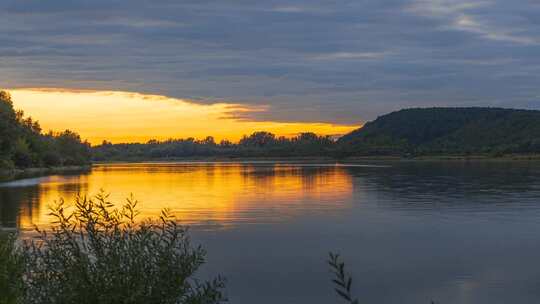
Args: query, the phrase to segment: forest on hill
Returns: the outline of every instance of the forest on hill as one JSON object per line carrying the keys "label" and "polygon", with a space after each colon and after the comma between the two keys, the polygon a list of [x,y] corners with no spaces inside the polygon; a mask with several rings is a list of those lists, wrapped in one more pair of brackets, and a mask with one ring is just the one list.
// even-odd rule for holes
{"label": "forest on hill", "polygon": [[339,139],[338,143],[340,155],[344,156],[357,155],[408,155],[412,156],[431,155],[468,155],[472,154],[496,156],[508,154],[525,154],[540,153],[540,111],[496,108],[476,108],[420,108],[400,110],[380,117],[361,128],[350,133]]}
{"label": "forest on hill", "polygon": [[24,112],[15,110],[13,104],[10,94],[4,91],[0,91],[0,169],[11,169],[16,168],[74,166],[89,164],[91,157],[91,151],[90,146],[87,142],[83,142],[78,134],[68,130],[58,133],[50,132],[44,135],[39,124],[30,117],[24,117]]}

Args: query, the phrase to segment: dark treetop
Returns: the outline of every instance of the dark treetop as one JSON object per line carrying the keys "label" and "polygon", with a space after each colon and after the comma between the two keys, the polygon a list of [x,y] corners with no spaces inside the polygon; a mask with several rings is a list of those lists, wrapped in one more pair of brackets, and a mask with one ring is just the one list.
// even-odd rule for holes
{"label": "dark treetop", "polygon": [[13,103],[9,94],[0,90],[0,169],[39,167],[68,166],[88,164],[90,159],[90,146],[87,142],[82,142],[79,135],[69,130],[59,133],[50,132],[46,134],[41,134],[41,128],[38,122],[29,117],[25,119],[23,111],[16,111],[13,107]]}

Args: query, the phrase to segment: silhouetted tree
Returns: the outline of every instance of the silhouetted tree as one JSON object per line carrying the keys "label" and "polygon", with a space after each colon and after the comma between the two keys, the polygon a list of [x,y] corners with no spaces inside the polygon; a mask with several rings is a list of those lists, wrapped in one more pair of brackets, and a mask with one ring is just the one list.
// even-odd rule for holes
{"label": "silhouetted tree", "polygon": [[51,132],[45,135],[41,133],[42,129],[39,123],[30,117],[25,117],[23,110],[16,111],[13,107],[13,103],[10,94],[0,90],[0,168],[6,168],[19,167],[21,168],[32,167],[68,165],[79,165],[89,163],[91,155],[90,146],[87,142],[83,142],[78,134],[70,131],[65,131],[57,134]]}

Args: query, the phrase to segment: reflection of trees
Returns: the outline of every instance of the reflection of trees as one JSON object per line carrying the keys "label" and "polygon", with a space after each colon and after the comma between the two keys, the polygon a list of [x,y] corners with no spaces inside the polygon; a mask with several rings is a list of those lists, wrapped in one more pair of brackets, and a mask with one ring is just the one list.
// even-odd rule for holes
{"label": "reflection of trees", "polygon": [[343,171],[342,167],[309,165],[309,164],[304,165],[292,164],[276,164],[272,163],[267,165],[253,164],[245,164],[241,165],[241,173],[245,176],[251,178],[280,177],[292,176],[307,177],[330,173],[333,173]]}
{"label": "reflection of trees", "polygon": [[13,188],[0,188],[0,227],[8,227],[12,228],[17,226],[18,222],[19,216],[23,216],[22,213],[26,216],[32,218],[37,204],[39,204],[40,191],[39,186],[35,185],[35,186],[20,188],[17,187]]}
{"label": "reflection of trees", "polygon": [[316,188],[328,177],[343,176],[347,174],[342,168],[330,166],[326,167],[314,166],[283,165],[273,164],[269,164],[268,166],[252,165],[243,165],[240,171],[242,175],[245,184],[254,183],[260,189],[268,189],[273,187],[273,186],[285,183],[294,183],[300,186],[304,193],[308,193]]}
{"label": "reflection of trees", "polygon": [[87,190],[87,183],[81,180],[87,173],[80,175],[64,176],[69,178],[69,182],[55,183],[48,184],[46,180],[43,184],[36,184],[20,187],[0,187],[0,227],[7,227],[12,228],[37,222],[44,209],[48,208],[48,205],[61,198],[71,198],[78,194],[85,194]]}
{"label": "reflection of trees", "polygon": [[[484,203],[501,202],[501,198],[505,198],[512,202],[513,195],[520,193],[520,200],[527,199],[527,195],[539,197],[540,191],[540,164],[521,162],[415,162],[395,163],[389,168],[367,168],[350,172],[358,178],[361,178],[367,187],[372,187],[381,194],[390,196],[395,204],[447,203],[452,205],[466,202],[468,204],[478,202]],[[492,199],[497,196],[497,200]]]}

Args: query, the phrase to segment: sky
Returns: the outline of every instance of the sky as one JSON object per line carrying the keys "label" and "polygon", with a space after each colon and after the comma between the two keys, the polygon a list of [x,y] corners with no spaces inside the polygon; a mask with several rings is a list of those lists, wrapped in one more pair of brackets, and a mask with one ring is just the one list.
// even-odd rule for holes
{"label": "sky", "polygon": [[[57,96],[57,100],[77,102],[72,94],[84,90],[106,92],[114,91],[159,96],[204,107],[229,106],[225,120],[253,124],[253,129],[268,123],[327,124],[326,133],[340,133],[344,127],[358,126],[387,112],[409,107],[452,106],[489,106],[540,109],[540,2],[520,0],[380,0],[330,1],[308,0],[289,1],[205,0],[0,0],[0,88],[14,89],[35,88],[58,88],[57,92],[72,92],[68,95]],[[37,96],[26,111],[32,114],[40,101]],[[41,122],[48,119],[47,115],[38,118]],[[342,129],[331,130],[341,124]]]}
{"label": "sky", "polygon": [[322,135],[337,137],[358,128],[358,125],[338,125],[329,123],[256,121],[236,118],[239,113],[246,113],[264,111],[266,107],[258,107],[227,103],[199,104],[185,100],[156,95],[114,91],[67,90],[53,89],[16,89],[10,91],[15,107],[24,111],[26,115],[38,119],[43,129],[58,131],[66,129],[75,130],[84,139],[93,144],[101,144],[104,140],[115,143],[136,142],[146,142],[151,139],[164,140],[172,138],[190,138],[202,139],[212,135],[216,142],[226,139],[235,142],[245,135],[264,130],[280,136],[292,137],[302,132],[310,131]]}

